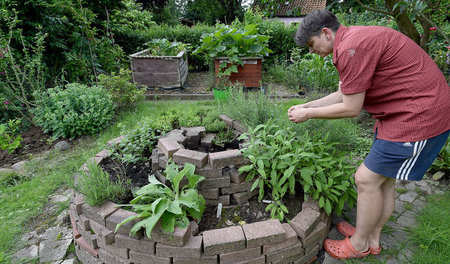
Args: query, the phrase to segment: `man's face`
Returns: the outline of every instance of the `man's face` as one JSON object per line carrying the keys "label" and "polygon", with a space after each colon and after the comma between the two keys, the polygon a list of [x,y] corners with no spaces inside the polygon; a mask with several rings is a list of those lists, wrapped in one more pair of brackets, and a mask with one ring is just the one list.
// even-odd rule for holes
{"label": "man's face", "polygon": [[320,55],[318,56],[324,57],[332,53],[333,51],[333,41],[331,40],[329,35],[327,35],[327,32],[322,31],[320,35],[318,36],[312,36],[308,42],[305,44],[308,46],[309,50],[310,53],[314,53]]}

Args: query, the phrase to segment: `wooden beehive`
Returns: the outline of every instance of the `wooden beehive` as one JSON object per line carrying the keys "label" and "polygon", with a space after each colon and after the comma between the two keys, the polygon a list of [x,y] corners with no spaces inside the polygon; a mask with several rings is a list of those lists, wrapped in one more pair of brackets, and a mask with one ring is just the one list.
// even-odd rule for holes
{"label": "wooden beehive", "polygon": [[[235,82],[239,82],[244,84],[244,87],[261,87],[262,69],[262,58],[258,57],[245,57],[241,58],[245,66],[238,66],[238,72],[236,73],[232,72],[230,76],[229,75],[229,80],[234,83]],[[218,78],[217,75],[219,71],[219,67],[222,62],[227,60],[227,58],[215,58],[214,63],[215,61],[215,66],[216,82]],[[232,63],[227,63],[228,67],[230,67]]]}

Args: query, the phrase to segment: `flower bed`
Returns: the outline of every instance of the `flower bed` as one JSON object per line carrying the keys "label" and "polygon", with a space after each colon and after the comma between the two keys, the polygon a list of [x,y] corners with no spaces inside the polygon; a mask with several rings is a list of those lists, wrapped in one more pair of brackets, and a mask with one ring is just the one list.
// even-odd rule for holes
{"label": "flower bed", "polygon": [[[107,202],[99,207],[93,207],[85,203],[83,195],[75,194],[70,203],[70,213],[77,254],[82,263],[154,263],[197,263],[306,263],[316,256],[328,232],[330,225],[330,218],[321,210],[316,202],[307,201],[302,204],[302,210],[288,223],[282,223],[278,220],[269,220],[218,229],[204,231],[199,234],[197,223],[193,221],[184,229],[176,228],[174,234],[167,234],[159,224],[153,229],[151,239],[145,237],[142,231],[131,237],[129,233],[136,220],[123,225],[114,234],[115,226],[136,213],[121,209],[111,202]],[[208,205],[227,204],[233,203],[240,204],[244,203],[253,196],[248,183],[244,181],[245,177],[237,172],[237,168],[245,162],[239,150],[228,150],[210,153],[185,149],[183,144],[192,148],[206,147],[210,141],[204,133],[204,128],[185,128],[184,131],[173,131],[158,142],[158,147],[152,154],[152,168],[160,181],[164,182],[162,175],[157,173],[165,165],[168,158],[172,157],[177,164],[191,163],[197,166],[196,173],[206,178],[199,187],[199,191],[204,197]],[[243,125],[222,115],[222,119],[238,133],[243,133]],[[92,158],[99,163],[108,156],[108,151],[103,150]],[[108,142],[116,145],[120,138]],[[88,169],[85,165],[81,169]]]}

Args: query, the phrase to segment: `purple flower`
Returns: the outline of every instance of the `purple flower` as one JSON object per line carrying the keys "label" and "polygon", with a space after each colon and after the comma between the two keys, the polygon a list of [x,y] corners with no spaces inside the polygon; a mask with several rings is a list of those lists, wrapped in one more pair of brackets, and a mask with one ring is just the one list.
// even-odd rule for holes
{"label": "purple flower", "polygon": [[10,103],[8,100],[4,100],[4,104],[7,105],[11,104]]}
{"label": "purple flower", "polygon": [[0,75],[5,75],[5,72],[0,72]]}

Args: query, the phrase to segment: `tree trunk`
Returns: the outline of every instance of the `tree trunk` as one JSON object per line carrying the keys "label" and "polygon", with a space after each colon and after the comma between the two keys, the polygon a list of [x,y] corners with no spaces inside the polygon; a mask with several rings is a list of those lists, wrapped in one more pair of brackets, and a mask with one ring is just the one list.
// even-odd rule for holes
{"label": "tree trunk", "polygon": [[394,13],[394,18],[401,32],[406,35],[419,45],[421,45],[420,36],[419,32],[417,30],[414,25],[409,18],[407,13],[400,13],[399,9],[393,10],[394,5],[401,1],[398,0],[386,0],[385,2],[385,6]]}

